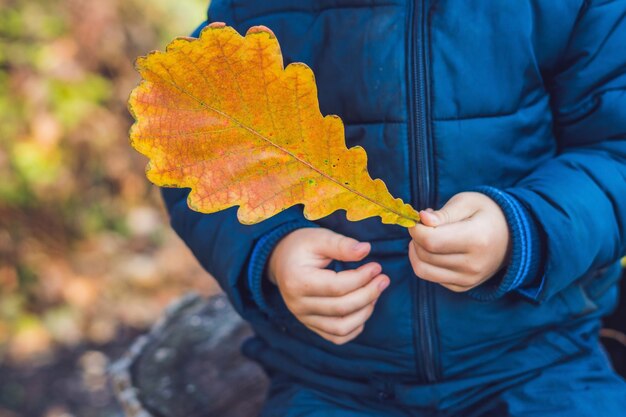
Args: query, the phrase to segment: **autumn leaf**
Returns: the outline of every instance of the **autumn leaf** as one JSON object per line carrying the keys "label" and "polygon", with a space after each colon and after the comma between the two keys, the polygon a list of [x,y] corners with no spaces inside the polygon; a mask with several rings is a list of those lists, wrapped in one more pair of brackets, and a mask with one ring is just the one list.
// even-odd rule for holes
{"label": "autumn leaf", "polygon": [[294,63],[284,68],[278,41],[270,30],[261,26],[251,28],[245,37],[223,24],[214,24],[204,29],[199,39],[177,38],[169,44],[165,52],[154,52],[137,60],[136,66],[144,81],[130,94],[129,107],[136,120],[130,132],[132,146],[150,159],[147,169],[148,179],[159,186],[192,188],[187,202],[192,209],[207,214],[238,205],[238,220],[245,224],[254,224],[297,204],[304,204],[304,217],[313,220],[323,217],[343,208],[349,220],[355,221],[379,215],[383,222],[410,227],[419,221],[419,214],[409,205],[391,196],[382,180],[371,178],[367,171],[367,155],[362,147],[346,148],[343,123],[337,115],[323,117],[319,109],[316,84],[312,70],[302,63]]}

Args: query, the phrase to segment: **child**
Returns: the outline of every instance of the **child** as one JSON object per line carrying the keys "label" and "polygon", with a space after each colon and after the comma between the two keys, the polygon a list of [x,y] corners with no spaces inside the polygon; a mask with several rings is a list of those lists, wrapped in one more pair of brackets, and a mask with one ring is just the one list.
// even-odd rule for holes
{"label": "child", "polygon": [[612,371],[598,340],[599,320],[616,305],[619,261],[626,248],[626,0],[533,1],[283,0],[212,0],[208,19],[233,25],[241,34],[253,25],[268,25],[280,40],[285,62],[301,61],[311,66],[316,74],[322,114],[339,114],[345,122],[347,146],[361,145],[369,152],[371,177],[384,179],[392,193],[422,210],[422,223],[409,230],[383,224],[377,218],[349,223],[341,211],[313,223],[304,218],[300,207],[293,207],[255,226],[243,226],[236,220],[236,208],[205,216],[187,208],[185,190],[163,190],[173,226],[204,266],[218,280],[240,314],[252,324],[257,336],[246,343],[243,352],[263,365],[273,381],[261,416],[626,416],[626,383]]}

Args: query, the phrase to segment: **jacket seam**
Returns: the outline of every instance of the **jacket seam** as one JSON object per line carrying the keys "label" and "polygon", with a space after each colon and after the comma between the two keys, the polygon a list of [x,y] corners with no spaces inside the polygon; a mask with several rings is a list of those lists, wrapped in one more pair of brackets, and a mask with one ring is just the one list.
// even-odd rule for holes
{"label": "jacket seam", "polygon": [[458,121],[478,119],[499,118],[509,117],[514,116],[521,112],[529,109],[539,105],[547,100],[547,94],[542,94],[539,98],[535,100],[524,106],[522,106],[512,111],[507,112],[495,113],[484,113],[468,116],[455,117],[451,117],[433,118],[433,121],[438,122]]}
{"label": "jacket seam", "polygon": [[233,14],[236,21],[243,22],[261,17],[265,17],[283,14],[291,14],[295,13],[306,14],[320,14],[332,10],[368,9],[372,9],[386,7],[401,7],[401,5],[394,3],[389,3],[387,4],[361,5],[353,5],[337,6],[318,8],[312,10],[300,9],[287,9],[272,11],[244,17],[240,20],[237,19],[237,9],[242,8],[238,5],[232,3]]}
{"label": "jacket seam", "polygon": [[587,96],[585,99],[578,101],[575,105],[558,109],[558,111],[553,111],[554,122],[561,126],[568,126],[574,124],[588,116],[593,110],[597,108],[602,97],[607,93],[620,92],[626,92],[626,86],[624,87],[618,87],[603,89]]}
{"label": "jacket seam", "polygon": [[346,125],[375,125],[396,124],[406,124],[409,122],[405,121],[360,121],[362,122],[354,121],[349,121],[343,120],[343,124]]}
{"label": "jacket seam", "polygon": [[[428,97],[429,103],[427,115],[430,133],[432,138],[431,142],[432,168],[432,186],[434,199],[433,204],[438,205],[439,201],[439,185],[438,162],[437,142],[434,137],[434,131],[433,133],[435,119],[433,117],[432,112],[433,104],[435,100],[435,85],[432,81],[432,77],[435,72],[432,67],[433,58],[432,43],[433,36],[432,32],[433,18],[435,11],[435,0],[429,4],[427,12],[426,24],[427,40],[425,44],[428,68],[427,76],[428,90]],[[436,329],[437,336],[439,339],[439,331]]]}

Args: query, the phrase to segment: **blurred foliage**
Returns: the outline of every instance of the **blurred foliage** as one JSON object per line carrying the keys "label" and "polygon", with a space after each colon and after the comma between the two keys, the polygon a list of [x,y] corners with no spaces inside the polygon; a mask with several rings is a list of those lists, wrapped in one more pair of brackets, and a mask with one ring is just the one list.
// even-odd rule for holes
{"label": "blurred foliage", "polygon": [[157,190],[144,177],[145,159],[133,151],[128,144],[128,130],[132,121],[125,106],[129,92],[139,80],[133,68],[133,59],[154,49],[161,49],[173,37],[187,34],[204,19],[207,0],[0,0],[0,364],[46,364],[54,361],[57,350],[86,343],[99,345],[112,342],[122,327],[144,328],[153,322],[170,300],[191,287],[205,294],[217,290],[180,241],[170,232]]}

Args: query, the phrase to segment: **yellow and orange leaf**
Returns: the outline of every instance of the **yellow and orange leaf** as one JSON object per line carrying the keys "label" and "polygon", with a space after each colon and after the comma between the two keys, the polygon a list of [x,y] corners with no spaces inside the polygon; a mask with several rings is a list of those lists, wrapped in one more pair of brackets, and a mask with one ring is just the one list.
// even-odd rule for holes
{"label": "yellow and orange leaf", "polygon": [[150,159],[147,170],[147,177],[158,186],[192,188],[187,204],[198,212],[212,213],[238,205],[238,219],[245,224],[255,224],[297,204],[304,204],[304,217],[313,220],[318,219],[343,208],[349,220],[355,221],[379,215],[383,222],[410,227],[419,221],[419,214],[409,205],[392,197],[383,181],[371,178],[367,171],[367,155],[362,147],[346,148],[343,123],[338,116],[321,116],[313,72],[303,63],[294,63],[284,68],[279,44],[272,32],[264,27],[252,27],[244,38],[232,28],[217,23],[204,29],[199,39],[179,38],[170,43],[165,52],[154,52],[137,60],[137,68],[144,80],[131,94],[129,107],[136,120],[130,132],[132,146]]}

